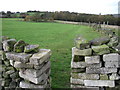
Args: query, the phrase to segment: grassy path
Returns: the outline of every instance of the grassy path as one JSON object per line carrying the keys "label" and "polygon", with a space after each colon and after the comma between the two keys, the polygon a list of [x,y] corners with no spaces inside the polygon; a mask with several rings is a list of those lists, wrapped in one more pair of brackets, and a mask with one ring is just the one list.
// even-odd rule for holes
{"label": "grassy path", "polygon": [[70,74],[70,69],[71,53],[71,49],[74,45],[74,38],[78,35],[80,34],[89,40],[94,39],[92,38],[99,37],[100,35],[100,34],[94,31],[90,28],[86,26],[73,25],[69,24],[51,23],[43,23],[27,22],[19,21],[15,19],[3,19],[3,29],[2,33],[3,35],[8,36],[12,38],[21,39],[31,44],[39,44],[40,46],[40,48],[48,48],[52,50],[51,64],[52,68],[51,66],[52,85],[53,88],[68,88],[70,84],[69,82]]}

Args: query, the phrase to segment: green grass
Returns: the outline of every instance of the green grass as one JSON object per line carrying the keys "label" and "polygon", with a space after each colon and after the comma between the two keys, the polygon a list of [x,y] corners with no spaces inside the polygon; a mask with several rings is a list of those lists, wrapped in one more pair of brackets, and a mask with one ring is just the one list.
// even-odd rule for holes
{"label": "green grass", "polygon": [[52,50],[52,56],[50,60],[51,60],[51,68],[52,86],[54,88],[66,88],[70,87],[69,78],[70,80],[70,71],[71,53],[71,49],[74,45],[74,39],[76,36],[81,34],[83,36],[87,39],[90,40],[96,37],[100,37],[101,35],[97,32],[93,31],[93,29],[87,26],[74,25],[68,24],[52,23],[44,22],[40,23],[30,22],[26,22],[15,19],[3,19],[3,30],[2,34],[5,36],[9,36],[11,38],[16,38],[17,40],[21,39],[27,42],[27,43],[34,44],[39,44],[40,46],[40,48],[47,48]]}

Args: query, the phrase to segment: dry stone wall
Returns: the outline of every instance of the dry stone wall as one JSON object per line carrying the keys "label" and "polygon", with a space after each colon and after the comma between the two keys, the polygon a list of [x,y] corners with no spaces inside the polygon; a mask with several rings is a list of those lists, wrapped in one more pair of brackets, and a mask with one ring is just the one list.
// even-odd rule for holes
{"label": "dry stone wall", "polygon": [[80,36],[78,36],[75,40],[75,47],[72,48],[72,52],[71,69],[71,79],[70,77],[71,88],[81,88],[89,90],[119,90],[120,88],[120,55],[119,50],[114,47],[120,43],[118,42],[113,42],[110,40],[117,36],[110,37],[106,36],[89,41],[86,40]]}
{"label": "dry stone wall", "polygon": [[7,37],[3,36],[2,35],[2,40],[1,44],[2,46],[0,52],[0,58],[1,56],[0,65],[0,83],[1,87],[0,88],[4,89],[11,88],[50,88],[51,84],[50,86],[51,81],[50,77],[51,69],[50,62],[51,50],[49,49],[39,49],[39,45],[32,45],[28,44],[22,40],[17,41],[16,39],[11,39]]}

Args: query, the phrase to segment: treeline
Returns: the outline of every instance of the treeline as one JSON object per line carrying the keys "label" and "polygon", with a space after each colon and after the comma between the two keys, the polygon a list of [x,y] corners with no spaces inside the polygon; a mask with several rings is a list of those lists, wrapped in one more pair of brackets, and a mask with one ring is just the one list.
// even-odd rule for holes
{"label": "treeline", "polygon": [[15,12],[7,11],[6,14],[3,10],[1,13],[0,11],[0,17],[5,18],[24,18],[28,15],[30,14],[19,12]]}
{"label": "treeline", "polygon": [[108,22],[108,24],[113,25],[119,25],[120,27],[120,17],[113,17],[115,16],[111,14],[110,16],[110,14],[106,15],[104,15],[98,14],[100,15],[93,14],[77,13],[73,12],[63,11],[57,12],[56,10],[56,12],[40,11],[28,11],[24,13],[20,13],[20,12],[13,13],[9,11],[8,12],[4,13],[6,12],[2,12],[3,17],[2,15],[2,17],[9,18],[24,18],[26,22],[27,21],[36,21],[34,22],[49,21],[57,20],[70,21],[79,22],[83,22],[90,23],[88,22],[93,23],[99,23]]}
{"label": "treeline", "polygon": [[86,14],[82,13],[84,14],[78,13],[76,13],[72,12],[74,13],[66,12],[55,12],[53,15],[54,19],[61,20],[70,21],[79,22],[83,22],[90,23],[88,22],[93,23],[99,23],[108,22],[110,24],[114,25],[118,25],[119,23],[118,22],[118,18],[113,16],[114,15],[103,15],[99,14],[101,15],[90,14]]}

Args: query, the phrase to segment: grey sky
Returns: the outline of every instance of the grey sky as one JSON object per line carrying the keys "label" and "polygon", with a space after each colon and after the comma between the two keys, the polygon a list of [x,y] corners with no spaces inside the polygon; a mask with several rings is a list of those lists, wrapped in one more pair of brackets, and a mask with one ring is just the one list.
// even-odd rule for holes
{"label": "grey sky", "polygon": [[118,12],[118,4],[119,0],[2,0],[1,3],[1,9],[0,11],[9,11],[18,12],[16,11],[24,12],[30,10],[48,11],[65,11],[76,12],[85,13],[100,14],[98,13],[107,14],[117,14]]}

